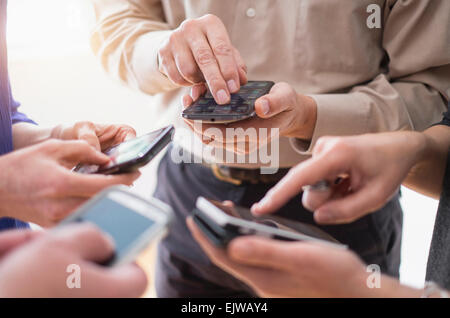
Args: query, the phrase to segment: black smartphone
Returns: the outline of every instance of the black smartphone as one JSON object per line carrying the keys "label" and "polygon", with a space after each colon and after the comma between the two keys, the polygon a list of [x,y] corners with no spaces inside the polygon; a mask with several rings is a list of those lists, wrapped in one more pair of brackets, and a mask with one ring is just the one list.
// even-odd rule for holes
{"label": "black smartphone", "polygon": [[87,222],[95,224],[99,229],[110,236],[113,240],[115,244],[115,251],[111,258],[101,264],[103,265],[110,266],[115,266],[133,261],[138,255],[151,242],[156,241],[166,234],[173,218],[173,211],[169,206],[154,198],[145,199],[133,193],[127,188],[123,186],[113,186],[103,191],[83,205],[61,222],[58,226],[59,227],[69,224],[81,222]]}
{"label": "black smartphone", "polygon": [[237,206],[230,207],[219,202],[200,197],[196,201],[196,207],[193,212],[193,220],[213,244],[220,247],[224,247],[233,239],[239,236],[248,235],[257,235],[287,241],[305,241],[318,242],[340,248],[348,248],[340,243],[330,235],[315,226],[273,215],[258,217],[253,216],[249,209]]}
{"label": "black smartphone", "polygon": [[254,104],[257,99],[262,96],[268,94],[274,83],[270,81],[249,81],[246,85],[242,86],[239,92],[231,95],[231,103],[224,105],[218,105],[209,91],[204,95],[206,96],[201,97],[190,106],[183,111],[182,116],[183,118],[191,120],[200,120],[209,123],[230,123],[246,119],[255,116],[255,111]]}
{"label": "black smartphone", "polygon": [[153,158],[171,142],[175,130],[173,126],[171,125],[117,145],[103,152],[111,158],[110,162],[104,166],[92,165],[79,165],[73,169],[74,171],[79,173],[92,174],[96,173],[101,174],[115,174],[128,173],[136,170],[150,162]]}

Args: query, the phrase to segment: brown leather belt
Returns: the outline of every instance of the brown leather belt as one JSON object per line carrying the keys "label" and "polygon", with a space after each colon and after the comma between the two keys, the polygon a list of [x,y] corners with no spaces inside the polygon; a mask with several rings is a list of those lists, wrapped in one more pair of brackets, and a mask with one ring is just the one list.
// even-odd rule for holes
{"label": "brown leather belt", "polygon": [[251,169],[239,168],[214,164],[209,165],[204,165],[211,169],[215,177],[220,180],[236,185],[240,185],[243,183],[257,184],[260,183],[268,184],[275,183],[279,181],[286,175],[290,168],[280,168],[276,173],[272,174],[261,174],[260,169]]}

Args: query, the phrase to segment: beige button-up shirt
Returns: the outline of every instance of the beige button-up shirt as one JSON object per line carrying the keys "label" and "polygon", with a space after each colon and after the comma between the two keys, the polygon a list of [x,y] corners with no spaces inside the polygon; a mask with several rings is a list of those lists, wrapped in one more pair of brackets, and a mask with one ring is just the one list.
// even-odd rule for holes
{"label": "beige button-up shirt", "polygon": [[[299,92],[312,96],[317,104],[317,122],[311,143],[280,138],[280,166],[289,167],[304,159],[319,137],[326,135],[349,135],[406,129],[423,130],[431,124],[440,120],[450,94],[450,0],[214,0],[93,0],[96,10],[98,24],[92,35],[92,46],[107,71],[128,85],[151,95],[158,94],[155,103],[166,107],[172,119],[181,127],[181,95],[188,93],[188,89],[177,87],[158,71],[157,51],[173,30],[185,19],[194,19],[210,13],[219,17],[226,26],[233,44],[240,52],[247,64],[249,80],[267,80],[288,82]],[[380,28],[376,24],[376,10],[374,4],[380,8]]]}

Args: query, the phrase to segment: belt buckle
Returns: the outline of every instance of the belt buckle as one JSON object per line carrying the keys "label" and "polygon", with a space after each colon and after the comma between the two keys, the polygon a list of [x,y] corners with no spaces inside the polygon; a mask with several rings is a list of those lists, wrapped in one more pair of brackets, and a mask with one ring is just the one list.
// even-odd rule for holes
{"label": "belt buckle", "polygon": [[242,184],[242,181],[238,179],[235,179],[229,176],[224,175],[221,171],[219,166],[216,164],[212,164],[211,169],[215,177],[220,180],[226,182],[233,184],[238,186]]}

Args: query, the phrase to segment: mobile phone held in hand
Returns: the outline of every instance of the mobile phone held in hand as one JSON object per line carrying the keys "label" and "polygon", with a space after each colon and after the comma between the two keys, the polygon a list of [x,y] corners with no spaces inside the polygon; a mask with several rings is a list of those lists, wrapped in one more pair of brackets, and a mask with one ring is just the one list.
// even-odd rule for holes
{"label": "mobile phone held in hand", "polygon": [[212,243],[219,247],[224,247],[233,239],[240,236],[249,235],[254,235],[287,241],[303,241],[316,242],[339,248],[347,248],[347,246],[340,243],[330,235],[315,226],[291,220],[277,216],[267,216],[257,217],[253,216],[249,209],[237,206],[230,207],[219,202],[200,197],[196,201],[196,207],[193,212],[193,220]]}
{"label": "mobile phone held in hand", "polygon": [[147,164],[161,151],[171,142],[175,130],[173,126],[165,127],[136,138],[119,144],[103,152],[111,158],[110,162],[104,166],[92,165],[79,165],[73,169],[75,172],[89,174],[97,173],[100,174],[118,174],[132,172]]}
{"label": "mobile phone held in hand", "polygon": [[249,81],[247,84],[242,86],[239,92],[231,95],[231,103],[224,105],[220,105],[216,103],[210,92],[208,92],[183,111],[182,117],[189,120],[199,120],[206,123],[229,123],[243,120],[255,116],[255,109],[254,105],[256,100],[260,97],[269,93],[274,83],[270,81]]}
{"label": "mobile phone held in hand", "polygon": [[83,205],[68,217],[61,222],[57,227],[62,227],[71,223],[90,222],[112,238],[115,246],[114,254],[106,261],[101,265],[110,266],[115,266],[134,261],[137,256],[152,242],[162,237],[166,233],[173,218],[173,211],[169,206],[154,198],[144,199],[134,194],[127,188],[123,186],[113,186],[103,191]]}

